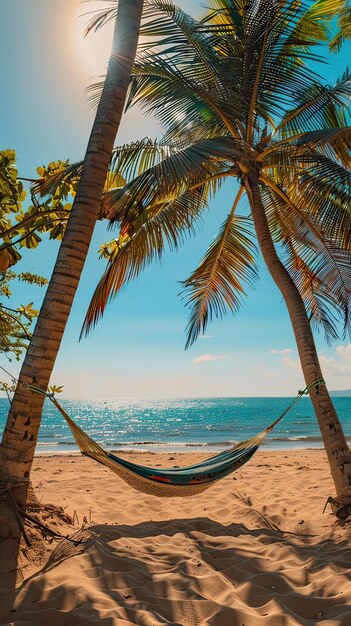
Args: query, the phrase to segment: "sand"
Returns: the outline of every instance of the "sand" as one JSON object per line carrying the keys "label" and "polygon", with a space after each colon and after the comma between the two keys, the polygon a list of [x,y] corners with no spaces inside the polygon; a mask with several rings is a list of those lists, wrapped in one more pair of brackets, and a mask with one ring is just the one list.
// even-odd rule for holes
{"label": "sand", "polygon": [[[46,565],[28,562],[27,577],[16,591],[15,598],[0,598],[0,624],[23,626],[128,626],[134,624],[145,626],[177,625],[191,626],[293,626],[302,624],[351,625],[350,528],[335,525],[329,513],[322,513],[326,498],[334,492],[323,450],[302,450],[277,452],[259,451],[251,462],[201,495],[191,498],[160,499],[133,491],[105,468],[85,458],[77,456],[36,458],[33,469],[33,482],[40,499],[60,505],[71,515],[76,511],[74,530],[78,530],[86,518],[85,544],[77,547],[66,542],[47,544],[53,551]],[[173,454],[129,453],[126,457],[150,465],[182,465],[204,456],[197,454]]]}

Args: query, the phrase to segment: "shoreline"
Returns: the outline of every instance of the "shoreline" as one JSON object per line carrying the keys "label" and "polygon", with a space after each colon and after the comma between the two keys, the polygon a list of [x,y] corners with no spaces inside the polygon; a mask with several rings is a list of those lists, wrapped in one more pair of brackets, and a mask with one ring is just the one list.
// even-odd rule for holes
{"label": "shoreline", "polygon": [[[142,443],[120,447],[105,447],[105,451],[117,454],[159,454],[164,455],[171,454],[198,454],[207,456],[211,456],[234,447],[236,443],[230,444],[226,446],[220,446],[216,443],[190,444],[179,445],[175,443],[171,444],[158,444],[147,446]],[[263,443],[260,448],[262,451],[270,453],[277,452],[289,452],[311,450],[324,450],[323,442],[304,441],[287,441],[285,446],[283,442],[275,443]],[[61,444],[54,449],[55,444],[52,444],[52,450],[50,444],[46,450],[38,450],[38,443],[35,458],[40,457],[81,456],[78,448],[72,444]],[[42,445],[43,448],[48,444],[39,444],[39,449]],[[351,446],[351,440],[347,439],[348,444]]]}
{"label": "shoreline", "polygon": [[[194,455],[206,458],[216,454],[223,449],[214,450],[212,447],[209,451],[207,447],[192,450],[187,448],[180,450],[175,450],[171,448],[168,451],[156,449],[131,449],[127,448],[119,449],[112,449],[107,451],[112,453],[123,456],[130,454],[131,455],[145,456],[150,455],[155,456],[160,455],[161,457],[166,456],[171,454],[188,456]],[[44,452],[36,453],[34,458],[37,459],[55,459],[71,457],[85,457],[79,450],[71,451]],[[306,451],[311,452],[324,452],[324,446],[307,447],[283,448],[266,449],[261,446],[260,450],[265,453],[270,454],[285,452],[287,453],[302,452]]]}
{"label": "shoreline", "polygon": [[[214,455],[227,449],[228,448],[213,448],[210,446],[205,446],[200,448],[194,447],[194,449],[188,448],[177,449],[169,448],[168,450],[155,448],[145,449],[139,450],[135,448],[123,448],[107,450],[107,451],[118,455],[133,454],[147,456],[148,454],[166,456],[170,454],[174,454],[197,455],[205,457]],[[324,451],[324,445],[319,446],[297,446],[293,448],[269,448],[261,446],[260,449],[268,454],[287,452],[301,452],[306,451],[310,452],[319,451]],[[34,458],[39,459],[43,458],[46,459],[73,456],[79,457],[84,456],[79,450],[58,450],[56,451],[40,452],[35,454]]]}

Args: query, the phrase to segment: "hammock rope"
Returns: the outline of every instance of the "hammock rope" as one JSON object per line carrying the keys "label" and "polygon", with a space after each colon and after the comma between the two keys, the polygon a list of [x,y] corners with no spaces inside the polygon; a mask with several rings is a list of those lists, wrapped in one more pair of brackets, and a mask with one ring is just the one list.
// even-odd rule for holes
{"label": "hammock rope", "polygon": [[209,488],[213,483],[238,469],[248,462],[264,440],[267,435],[299,401],[303,395],[308,394],[311,389],[325,382],[318,380],[301,390],[278,418],[265,429],[248,440],[239,443],[233,447],[203,461],[183,468],[166,468],[162,469],[143,466],[136,463],[132,463],[105,450],[76,424],[63,408],[52,393],[48,393],[32,384],[27,387],[34,392],[43,394],[53,403],[68,424],[82,454],[89,457],[106,466],[136,490],[160,497],[189,496],[202,492]]}
{"label": "hammock rope", "polygon": [[82,454],[106,466],[132,487],[141,492],[161,497],[191,496],[204,491],[210,487],[213,483],[238,469],[248,462],[264,440],[267,435],[299,401],[303,396],[308,394],[312,389],[326,383],[320,378],[304,389],[299,391],[297,395],[275,421],[262,431],[247,440],[241,442],[229,449],[219,453],[201,462],[182,468],[155,468],[132,463],[105,450],[76,424],[57,400],[54,393],[46,391],[35,385],[27,383],[22,383],[22,388],[45,396],[53,403],[67,423]]}

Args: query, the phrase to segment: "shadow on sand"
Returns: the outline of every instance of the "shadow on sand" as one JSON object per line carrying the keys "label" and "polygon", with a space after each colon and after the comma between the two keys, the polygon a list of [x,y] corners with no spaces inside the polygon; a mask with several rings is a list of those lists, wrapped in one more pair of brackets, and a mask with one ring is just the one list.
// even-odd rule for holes
{"label": "shadow on sand", "polygon": [[[76,547],[63,541],[54,550],[45,567],[24,582],[14,595],[11,613],[3,614],[1,624],[15,624],[19,626],[33,626],[38,623],[53,626],[79,626],[99,623],[107,626],[139,624],[145,626],[167,624],[181,626],[241,626],[253,623],[275,626],[296,624],[309,625],[319,623],[346,625],[351,623],[350,597],[343,594],[342,588],[349,584],[349,540],[339,540],[336,544],[331,537],[319,538],[309,534],[285,533],[275,528],[262,515],[262,527],[251,529],[239,522],[226,526],[206,517],[144,522],[136,525],[96,525],[85,531],[86,543]],[[330,588],[331,569],[336,581]],[[289,555],[289,563],[283,561]]]}

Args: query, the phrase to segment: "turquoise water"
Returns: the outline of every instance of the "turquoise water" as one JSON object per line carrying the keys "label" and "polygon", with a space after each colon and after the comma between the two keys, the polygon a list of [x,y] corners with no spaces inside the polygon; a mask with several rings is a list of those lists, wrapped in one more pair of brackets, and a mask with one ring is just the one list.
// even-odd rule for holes
{"label": "turquoise water", "polygon": [[[151,450],[163,450],[171,448],[175,451],[186,450],[190,451],[208,447],[214,450],[221,450],[260,431],[277,418],[290,402],[291,398],[203,398],[158,400],[122,399],[112,398],[105,400],[62,400],[63,407],[81,427],[106,448],[116,450],[128,449]],[[323,444],[309,397],[303,397],[293,410],[279,423],[267,438],[265,444],[266,449],[319,447]],[[46,400],[36,453],[55,453],[70,452],[77,449],[70,430],[54,406]],[[333,400],[347,437],[351,442],[351,398],[334,398]],[[7,399],[0,399],[0,433],[4,427],[9,405]]]}

